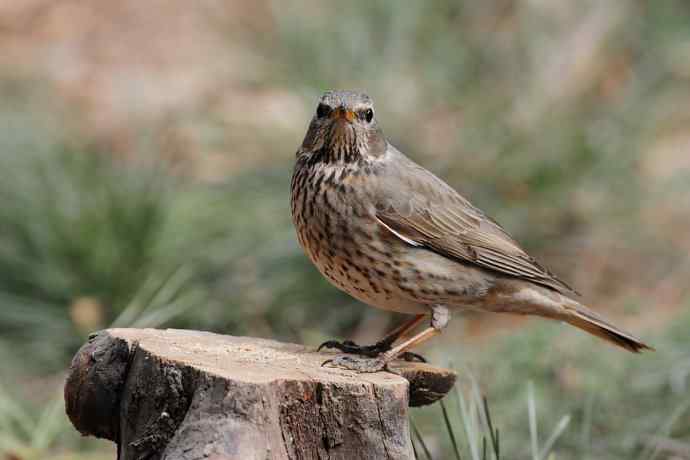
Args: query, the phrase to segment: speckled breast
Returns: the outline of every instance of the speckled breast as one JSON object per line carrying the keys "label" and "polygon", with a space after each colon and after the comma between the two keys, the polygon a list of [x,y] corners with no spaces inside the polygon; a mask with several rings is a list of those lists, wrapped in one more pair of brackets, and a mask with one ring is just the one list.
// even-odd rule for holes
{"label": "speckled breast", "polygon": [[410,267],[402,260],[400,251],[407,249],[375,220],[373,204],[367,203],[365,192],[366,185],[358,174],[333,165],[319,165],[309,168],[299,168],[299,163],[293,176],[292,193],[292,214],[299,241],[308,256],[318,269],[332,284],[365,303],[384,309],[408,313],[416,313],[427,309],[414,299],[415,291],[404,287],[405,273]]}

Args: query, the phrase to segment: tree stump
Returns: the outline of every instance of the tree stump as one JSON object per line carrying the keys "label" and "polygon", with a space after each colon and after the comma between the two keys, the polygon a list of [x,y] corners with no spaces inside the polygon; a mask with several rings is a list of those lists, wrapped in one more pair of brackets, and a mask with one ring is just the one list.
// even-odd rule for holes
{"label": "tree stump", "polygon": [[227,336],[195,331],[138,329],[110,329],[91,335],[73,359],[65,388],[66,411],[74,426],[83,434],[109,439],[118,444],[118,460],[149,459],[349,459],[414,459],[409,433],[408,407],[432,403],[445,395],[455,383],[455,373],[420,363],[397,362],[392,367],[403,376],[387,372],[367,374],[320,366],[334,353],[316,352],[303,346],[255,338]]}

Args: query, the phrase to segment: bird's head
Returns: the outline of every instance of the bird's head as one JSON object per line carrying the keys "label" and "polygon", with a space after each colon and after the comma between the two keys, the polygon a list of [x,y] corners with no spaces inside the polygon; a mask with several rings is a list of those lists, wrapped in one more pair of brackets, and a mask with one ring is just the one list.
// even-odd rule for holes
{"label": "bird's head", "polygon": [[356,161],[360,158],[375,157],[384,153],[386,148],[386,142],[382,132],[377,123],[372,99],[367,94],[351,91],[329,91],[322,94],[302,145],[302,150],[309,152],[321,152],[324,156],[324,161],[342,161],[349,162]]}

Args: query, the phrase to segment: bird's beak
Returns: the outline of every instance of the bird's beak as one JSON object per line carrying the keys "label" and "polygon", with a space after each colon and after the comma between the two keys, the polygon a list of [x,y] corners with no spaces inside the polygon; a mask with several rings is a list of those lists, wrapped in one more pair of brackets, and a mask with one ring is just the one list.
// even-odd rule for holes
{"label": "bird's beak", "polygon": [[337,109],[332,112],[332,118],[336,120],[341,119],[343,119],[351,123],[354,120],[355,116],[354,112],[350,110],[348,110],[342,107],[338,107]]}

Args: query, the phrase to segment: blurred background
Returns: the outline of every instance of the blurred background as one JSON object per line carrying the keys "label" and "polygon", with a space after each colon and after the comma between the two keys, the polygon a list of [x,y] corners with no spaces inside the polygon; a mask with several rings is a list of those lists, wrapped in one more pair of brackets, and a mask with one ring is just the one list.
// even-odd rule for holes
{"label": "blurred background", "polygon": [[447,181],[498,220],[539,259],[584,294],[584,301],[655,346],[658,351],[635,357],[561,324],[512,317],[471,315],[456,318],[444,335],[421,350],[434,364],[454,366],[460,372],[459,392],[448,397],[444,412],[437,406],[413,411],[418,458],[454,458],[453,436],[464,458],[475,458],[482,432],[480,394],[486,395],[505,459],[690,459],[690,35],[690,3],[684,0],[597,2],[487,0],[482,2],[310,1],[120,1],[27,0],[0,2],[0,390],[0,459],[112,459],[115,451],[109,442],[80,438],[64,416],[62,384],[70,359],[91,331],[109,327],[178,327],[273,338],[314,345],[333,337],[373,342],[403,318],[361,305],[324,281],[298,247],[289,214],[289,184],[294,156],[322,90],[334,88],[362,89],[375,99],[382,128],[395,145]]}

